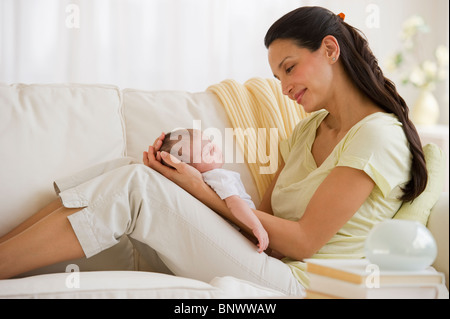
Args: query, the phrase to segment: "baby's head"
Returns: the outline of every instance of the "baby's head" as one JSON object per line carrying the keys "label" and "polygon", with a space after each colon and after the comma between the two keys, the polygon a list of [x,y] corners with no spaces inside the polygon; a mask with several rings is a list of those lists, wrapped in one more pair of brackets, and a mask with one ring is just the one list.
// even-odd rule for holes
{"label": "baby's head", "polygon": [[[223,165],[223,157],[222,152],[219,146],[204,135],[200,130],[188,129],[179,129],[166,134],[162,145],[160,151],[164,151],[179,159],[179,160],[192,166],[202,173],[217,168],[221,168]],[[163,165],[171,166],[166,163],[162,160]]]}

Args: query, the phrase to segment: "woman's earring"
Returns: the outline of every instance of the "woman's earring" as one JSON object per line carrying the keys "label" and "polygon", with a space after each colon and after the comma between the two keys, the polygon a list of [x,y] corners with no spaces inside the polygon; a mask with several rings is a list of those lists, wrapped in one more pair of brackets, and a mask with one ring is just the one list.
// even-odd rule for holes
{"label": "woman's earring", "polygon": [[337,60],[336,59],[334,56],[332,59],[333,62]]}

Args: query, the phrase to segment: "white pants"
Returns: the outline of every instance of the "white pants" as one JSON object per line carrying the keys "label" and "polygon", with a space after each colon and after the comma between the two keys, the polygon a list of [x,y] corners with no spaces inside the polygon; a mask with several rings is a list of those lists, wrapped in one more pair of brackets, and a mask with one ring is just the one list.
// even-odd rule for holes
{"label": "white pants", "polygon": [[137,163],[130,158],[122,158],[92,167],[70,177],[55,182],[55,188],[66,208],[85,208],[68,217],[86,256],[90,257],[116,244],[122,235],[126,235],[143,244],[137,246],[140,250],[149,247],[157,252],[160,258],[174,274],[208,282],[218,276],[232,276],[259,284],[292,295],[304,295],[304,289],[292,274],[290,268],[282,262],[263,253],[258,253],[255,245],[248,240],[220,216],[175,184],[147,166]]}

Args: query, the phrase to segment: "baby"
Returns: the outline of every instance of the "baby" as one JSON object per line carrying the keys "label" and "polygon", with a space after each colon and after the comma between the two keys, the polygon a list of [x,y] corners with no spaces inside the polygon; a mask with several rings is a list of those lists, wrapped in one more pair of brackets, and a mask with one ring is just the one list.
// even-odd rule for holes
{"label": "baby", "polygon": [[[223,199],[233,215],[240,221],[251,229],[258,242],[258,252],[262,252],[268,248],[269,239],[266,231],[252,210],[255,206],[251,198],[246,192],[239,173],[228,170],[222,168],[223,164],[223,157],[222,152],[219,146],[208,139],[200,130],[186,129],[181,129],[166,134],[162,145],[160,151],[169,153],[173,156],[197,169],[202,175],[204,181]],[[195,147],[194,138],[197,142],[199,147]],[[162,160],[163,164],[170,166]]]}

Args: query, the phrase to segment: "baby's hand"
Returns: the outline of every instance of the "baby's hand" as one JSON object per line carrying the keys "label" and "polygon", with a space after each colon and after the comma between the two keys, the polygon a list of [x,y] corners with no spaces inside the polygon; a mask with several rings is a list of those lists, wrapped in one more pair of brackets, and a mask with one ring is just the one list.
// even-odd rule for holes
{"label": "baby's hand", "polygon": [[252,230],[254,235],[258,241],[258,245],[257,243],[258,248],[258,252],[261,253],[265,251],[268,247],[269,243],[269,240],[268,235],[266,231],[262,225],[260,225]]}

